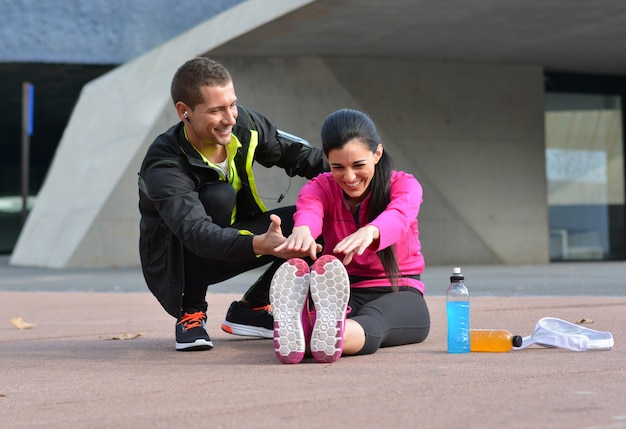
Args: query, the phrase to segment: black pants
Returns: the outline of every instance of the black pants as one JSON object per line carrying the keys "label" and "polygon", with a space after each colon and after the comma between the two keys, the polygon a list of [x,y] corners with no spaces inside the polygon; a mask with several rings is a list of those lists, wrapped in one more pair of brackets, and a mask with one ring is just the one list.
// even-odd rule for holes
{"label": "black pants", "polygon": [[[285,260],[268,255],[249,260],[224,261],[201,258],[186,249],[184,255],[185,285],[182,303],[183,310],[192,309],[207,311],[206,294],[208,286],[236,276],[240,274],[265,265],[271,263],[269,267],[249,289],[243,297],[254,306],[266,306],[269,302],[269,290],[271,280],[275,272]],[[288,236],[292,231],[295,206],[288,206],[269,211],[258,216],[230,224],[231,215],[234,207],[236,195],[231,185],[226,182],[218,182],[201,186],[197,191],[208,215],[212,217],[214,223],[220,226],[250,231],[255,234],[261,234],[266,232],[270,224],[270,214],[277,214],[281,219],[281,228],[284,236]]]}
{"label": "black pants", "polygon": [[374,288],[353,288],[350,293],[348,318],[354,320],[360,324],[364,330],[366,335],[365,345],[357,354],[361,355],[374,353],[378,348],[423,342],[429,334],[430,324],[429,310],[421,292],[411,287],[400,287],[399,291],[393,292],[390,287],[376,287]]}

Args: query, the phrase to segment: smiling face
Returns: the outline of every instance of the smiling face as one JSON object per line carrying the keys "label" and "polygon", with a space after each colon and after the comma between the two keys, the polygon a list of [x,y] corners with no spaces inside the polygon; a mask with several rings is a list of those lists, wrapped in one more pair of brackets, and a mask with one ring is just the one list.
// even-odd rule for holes
{"label": "smiling face", "polygon": [[353,202],[359,202],[363,200],[367,193],[368,187],[375,173],[375,166],[382,155],[382,144],[378,145],[376,151],[372,152],[368,146],[357,138],[353,138],[340,148],[330,150],[327,157],[331,168],[331,172],[334,179],[341,187],[349,199]]}
{"label": "smiling face", "polygon": [[[222,86],[205,85],[200,87],[203,102],[191,109],[182,102],[178,102],[176,106],[182,120],[188,124],[187,129],[190,141],[196,146],[201,145],[205,147],[212,145],[227,146],[230,142],[232,129],[235,124],[238,115],[237,106],[237,100],[233,83],[230,82]],[[188,113],[185,119],[185,112]]]}

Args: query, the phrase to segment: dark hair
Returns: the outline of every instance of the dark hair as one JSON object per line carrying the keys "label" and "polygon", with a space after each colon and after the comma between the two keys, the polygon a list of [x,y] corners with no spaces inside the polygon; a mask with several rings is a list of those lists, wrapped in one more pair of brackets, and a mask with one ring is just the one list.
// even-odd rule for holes
{"label": "dark hair", "polygon": [[[341,149],[349,141],[357,139],[367,146],[374,154],[381,141],[374,123],[369,116],[360,111],[349,109],[341,109],[329,115],[324,121],[321,128],[321,139],[324,153],[328,157],[329,152],[334,149]],[[390,201],[390,184],[393,167],[393,163],[388,153],[384,150],[381,157],[375,167],[374,174],[368,187],[371,197],[367,217],[369,223],[386,209]],[[395,289],[400,273],[396,255],[395,244],[377,252],[379,258],[386,274]]]}
{"label": "dark hair", "polygon": [[203,97],[200,88],[203,86],[222,86],[227,84],[232,81],[231,75],[225,67],[218,62],[205,57],[197,57],[186,62],[178,68],[173,78],[171,86],[171,94],[174,105],[180,101],[184,103],[192,109],[197,105],[203,103]]}

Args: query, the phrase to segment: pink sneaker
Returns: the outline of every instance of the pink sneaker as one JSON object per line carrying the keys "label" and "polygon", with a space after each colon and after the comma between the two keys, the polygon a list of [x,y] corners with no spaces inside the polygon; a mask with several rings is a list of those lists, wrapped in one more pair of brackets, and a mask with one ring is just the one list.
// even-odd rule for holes
{"label": "pink sneaker", "polygon": [[350,284],[347,272],[341,261],[332,255],[323,255],[311,266],[310,291],[315,310],[315,320],[310,344],[310,348],[313,356],[318,362],[329,363],[336,361],[341,356],[343,349],[346,311],[350,293]]}
{"label": "pink sneaker", "polygon": [[303,325],[303,313],[307,313],[304,309],[308,293],[310,274],[308,264],[302,259],[295,258],[287,261],[280,266],[274,275],[270,287],[270,297],[271,309],[274,319],[274,351],[279,361],[286,364],[292,363],[298,363],[303,359],[306,348],[306,337]]}

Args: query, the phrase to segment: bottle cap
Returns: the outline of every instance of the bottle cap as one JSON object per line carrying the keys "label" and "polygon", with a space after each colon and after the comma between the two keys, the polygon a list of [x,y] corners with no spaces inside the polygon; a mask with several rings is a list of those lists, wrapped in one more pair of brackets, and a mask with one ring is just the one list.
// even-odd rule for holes
{"label": "bottle cap", "polygon": [[522,337],[518,335],[514,335],[512,338],[512,341],[513,347],[519,347],[522,345],[523,339]]}
{"label": "bottle cap", "polygon": [[464,276],[461,271],[461,268],[459,267],[454,267],[453,270],[453,272],[450,278],[451,282],[452,281],[464,280]]}

